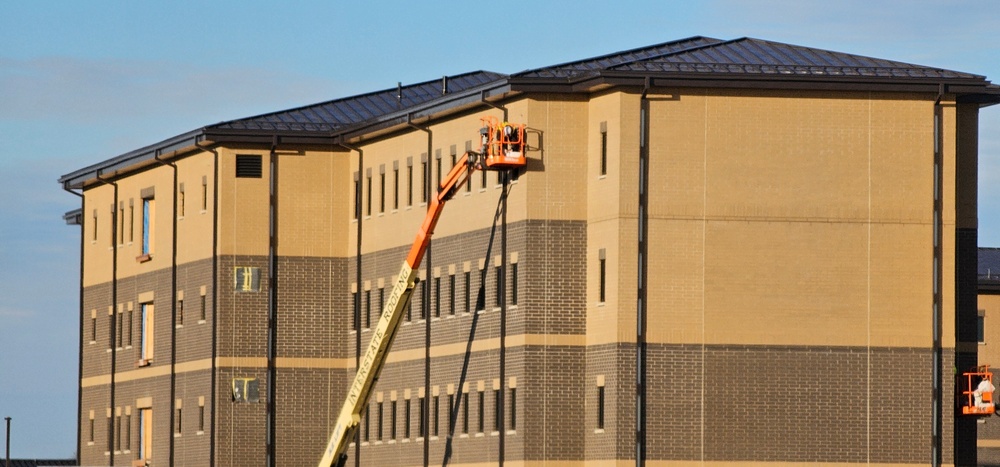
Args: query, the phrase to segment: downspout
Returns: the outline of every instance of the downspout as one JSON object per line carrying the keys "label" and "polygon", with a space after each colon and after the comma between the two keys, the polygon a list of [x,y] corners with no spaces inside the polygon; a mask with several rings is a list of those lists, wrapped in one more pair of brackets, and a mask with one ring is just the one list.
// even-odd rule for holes
{"label": "downspout", "polygon": [[[341,137],[335,144],[348,150],[358,152],[358,184],[354,194],[354,216],[357,221],[355,274],[358,291],[353,296],[353,323],[355,323],[355,365],[356,371],[360,368],[361,342],[361,319],[360,312],[361,304],[362,264],[362,228],[363,218],[361,211],[362,176],[364,164],[363,149],[345,143]],[[355,467],[360,467],[360,455],[361,449],[360,430],[355,430],[355,453],[354,457]]]}
{"label": "downspout", "polygon": [[[431,338],[431,324],[430,287],[423,288],[429,293],[421,293],[422,308],[425,312],[425,327],[424,380],[425,396],[422,403],[422,418],[421,423],[427,431],[429,427],[429,404],[431,364],[430,356]],[[428,210],[430,208],[432,192],[431,188],[433,159],[432,153],[433,135],[430,129],[412,123],[412,114],[407,114],[407,125],[412,128],[427,133],[427,162],[424,176],[427,181],[422,188],[424,192]],[[424,257],[425,276],[429,282],[432,278],[432,241],[428,241]],[[429,466],[429,442],[424,441],[423,446],[423,467]],[[429,435],[425,433],[425,439],[429,440]]]}
{"label": "downspout", "polygon": [[[218,295],[218,186],[219,175],[218,151],[200,145],[196,142],[195,147],[213,154],[213,209],[212,214],[213,218],[212,235],[212,305],[211,366],[210,399],[211,403],[210,413],[209,462],[210,467],[215,465],[216,422],[215,424],[217,377],[217,322],[216,315]],[[206,319],[208,314],[206,309]]]}
{"label": "downspout", "polygon": [[[113,207],[111,211],[112,218],[112,286],[111,309],[112,314],[109,329],[109,341],[111,353],[109,391],[110,409],[114,414],[115,402],[115,385],[117,350],[117,316],[115,316],[117,304],[117,268],[118,246],[116,242],[118,237],[117,228],[118,190],[117,182],[102,179],[100,170],[95,177],[98,181],[106,185],[112,185],[114,190],[113,199]],[[114,465],[114,425],[113,420],[107,426],[108,436],[109,465]]]}
{"label": "downspout", "polygon": [[84,329],[84,302],[83,298],[84,288],[84,262],[85,230],[83,226],[83,217],[85,213],[85,199],[83,194],[74,192],[68,187],[68,183],[63,183],[63,190],[80,198],[81,206],[81,216],[78,222],[80,229],[79,285],[78,305],[79,309],[79,329],[78,366],[77,423],[76,450],[76,463],[80,465],[80,460],[82,452],[81,436],[82,412],[82,387],[83,363],[83,355],[84,347],[83,343]]}
{"label": "downspout", "polygon": [[647,344],[646,340],[647,320],[648,210],[649,140],[649,102],[647,95],[651,85],[651,78],[646,76],[640,99],[640,125],[639,172],[638,235],[637,279],[638,285],[637,298],[636,387],[636,467],[644,467],[646,454],[646,409],[647,401],[646,394]]}
{"label": "downspout", "polygon": [[[176,432],[176,397],[176,360],[177,290],[177,221],[178,187],[178,170],[175,164],[161,159],[161,155],[158,149],[154,156],[154,160],[161,165],[169,166],[173,169],[172,220],[171,271],[171,323],[170,327],[171,332],[170,385],[170,421],[171,433]],[[168,459],[168,465],[174,465],[175,437],[171,434],[168,438],[169,442]]]}
{"label": "downspout", "polygon": [[942,244],[943,184],[943,116],[941,103],[945,90],[945,85],[941,84],[933,106],[934,118],[933,165],[934,169],[933,230],[933,270],[932,339],[932,451],[931,466],[938,467],[942,463],[942,406],[943,402],[942,375],[943,352],[942,347],[943,300],[942,296],[943,250]]}
{"label": "downspout", "polygon": [[278,239],[277,230],[278,208],[278,160],[276,152],[280,137],[274,135],[269,156],[270,173],[269,188],[269,240],[268,279],[269,285],[268,304],[267,370],[268,378],[267,386],[266,453],[268,467],[276,467],[276,449],[275,445],[276,429],[276,364],[278,289],[278,268],[277,253]]}

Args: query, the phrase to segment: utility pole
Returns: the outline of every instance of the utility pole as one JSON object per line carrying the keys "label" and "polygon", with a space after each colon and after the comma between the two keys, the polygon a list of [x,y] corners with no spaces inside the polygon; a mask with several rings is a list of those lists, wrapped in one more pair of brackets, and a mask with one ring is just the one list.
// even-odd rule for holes
{"label": "utility pole", "polygon": [[10,467],[10,433],[11,417],[8,416],[4,418],[6,422],[6,458],[5,467]]}

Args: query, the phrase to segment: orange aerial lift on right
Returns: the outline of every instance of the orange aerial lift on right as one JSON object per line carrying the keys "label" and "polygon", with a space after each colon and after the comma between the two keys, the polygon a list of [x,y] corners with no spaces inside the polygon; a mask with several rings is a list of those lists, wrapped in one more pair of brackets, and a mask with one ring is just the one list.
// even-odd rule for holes
{"label": "orange aerial lift on right", "polygon": [[960,382],[961,391],[960,402],[962,415],[988,416],[994,414],[996,410],[993,395],[995,388],[992,382],[993,376],[988,365],[981,365],[962,374]]}
{"label": "orange aerial lift on right", "polygon": [[366,407],[389,351],[402,315],[416,282],[418,269],[444,205],[467,179],[474,170],[499,170],[518,169],[526,166],[526,152],[525,125],[502,122],[493,117],[485,117],[480,131],[481,145],[479,152],[468,151],[458,161],[440,185],[438,192],[431,200],[428,210],[372,334],[372,338],[362,358],[357,372],[337,420],[326,449],[318,465],[322,467],[343,466],[347,459],[346,450],[360,422],[362,409]]}

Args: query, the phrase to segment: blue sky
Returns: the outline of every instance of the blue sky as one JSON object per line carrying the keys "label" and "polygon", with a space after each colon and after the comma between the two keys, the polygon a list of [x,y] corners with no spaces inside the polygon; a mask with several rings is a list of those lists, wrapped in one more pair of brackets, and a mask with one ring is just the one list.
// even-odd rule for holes
{"label": "blue sky", "polygon": [[[509,73],[697,35],[728,39],[746,36],[975,73],[1000,82],[1000,18],[992,1],[862,0],[665,1],[614,2],[585,0],[558,2],[509,0],[505,2],[187,1],[34,1],[0,0],[0,174],[0,347],[0,417],[13,416],[11,448],[13,457],[72,457],[75,453],[77,385],[79,229],[64,225],[61,215],[80,206],[77,197],[62,191],[55,179],[66,173],[204,125],[317,102],[475,70]],[[1000,108],[982,110],[980,138],[980,246],[1000,246]]]}

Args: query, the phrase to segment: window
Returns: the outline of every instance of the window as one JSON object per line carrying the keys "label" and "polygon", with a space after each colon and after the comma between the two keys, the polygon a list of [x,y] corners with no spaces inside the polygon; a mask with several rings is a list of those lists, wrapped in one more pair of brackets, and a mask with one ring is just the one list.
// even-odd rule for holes
{"label": "window", "polygon": [[123,340],[123,315],[122,310],[119,309],[119,312],[115,314],[116,322],[115,321],[116,333],[116,348],[122,348]]}
{"label": "window", "polygon": [[397,435],[397,401],[392,399],[391,404],[391,422],[390,439],[395,440]]}
{"label": "window", "polygon": [[129,244],[133,243],[134,239],[134,206],[132,205],[132,201],[130,198],[129,213],[129,221],[128,225],[129,227]]}
{"label": "window", "polygon": [[125,218],[124,201],[119,206],[118,212],[119,216],[118,231],[118,245],[124,244],[125,222]]}
{"label": "window", "polygon": [[116,413],[114,423],[114,430],[115,434],[114,445],[114,451],[120,452],[122,448],[122,442],[121,444],[122,436],[122,419],[120,409]]}
{"label": "window", "polygon": [[177,304],[177,311],[176,315],[177,323],[175,324],[183,326],[184,321],[184,299],[178,299]]}
{"label": "window", "polygon": [[95,439],[95,427],[94,414],[92,410],[90,414],[89,425],[89,432],[88,443],[94,443]]}
{"label": "window", "polygon": [[151,255],[153,251],[155,220],[155,200],[152,198],[142,198],[142,246],[141,253],[146,256]]}
{"label": "window", "polygon": [[152,450],[152,442],[153,438],[152,427],[152,410],[149,408],[139,409],[139,448],[138,459],[143,460],[151,458]]}
{"label": "window", "polygon": [[384,402],[378,402],[378,419],[377,440],[379,441],[383,440],[383,431],[384,409]]}
{"label": "window", "polygon": [[510,390],[510,398],[509,402],[510,410],[510,424],[509,429],[512,430],[516,429],[516,392],[516,388],[512,387]]}
{"label": "window", "polygon": [[366,206],[366,216],[371,216],[372,210],[372,178],[370,174],[366,178],[367,182],[366,199],[367,199]]}
{"label": "window", "polygon": [[397,210],[399,206],[399,172],[398,168],[394,168],[393,171],[394,180],[393,199],[393,210]]}
{"label": "window", "polygon": [[428,177],[428,166],[426,161],[421,161],[421,169],[422,181],[421,185],[422,189],[421,197],[422,201],[426,203],[428,200],[429,185],[430,181]]}
{"label": "window", "polygon": [[371,296],[371,290],[365,290],[365,327],[366,329],[371,327],[371,307],[372,303]]}
{"label": "window", "polygon": [[179,217],[185,217],[185,193],[182,187],[178,193],[178,213]]}
{"label": "window", "polygon": [[141,363],[147,364],[153,358],[154,340],[154,305],[151,303],[143,303],[141,306],[141,322],[140,333],[141,355]]}
{"label": "window", "polygon": [[484,420],[485,392],[480,390],[478,393],[478,428],[477,433],[484,433]]}
{"label": "window", "polygon": [[127,409],[125,417],[125,451],[127,452],[131,450],[131,413]]}
{"label": "window", "polygon": [[412,206],[413,202],[413,166],[409,164],[407,166],[407,206]]}
{"label": "window", "polygon": [[456,414],[454,413],[455,407],[455,398],[453,394],[448,394],[447,400],[448,406],[447,405],[448,413],[448,418],[447,416],[449,434],[452,434],[454,431],[454,418],[453,418]]}
{"label": "window", "polygon": [[93,222],[91,223],[92,227],[92,241],[95,242],[98,240],[98,233],[97,225],[98,217],[96,208],[93,212]]}
{"label": "window", "polygon": [[125,317],[126,339],[126,346],[131,348],[133,344],[133,311],[130,304],[129,308],[126,312]]}
{"label": "window", "polygon": [[518,305],[518,263],[512,263],[511,266],[512,270],[511,291],[511,305]]}
{"label": "window", "polygon": [[597,429],[604,429],[605,417],[605,387],[602,385],[598,386],[597,403]]}
{"label": "window", "polygon": [[379,212],[384,214],[385,210],[385,181],[386,183],[384,171],[383,173],[380,173],[380,207]]}
{"label": "window", "polygon": [[97,339],[96,340],[97,334],[97,322],[96,311],[93,311],[91,319],[91,331],[90,342],[94,343]]}
{"label": "window", "polygon": [[114,330],[115,326],[115,319],[116,319],[115,315],[112,311],[108,316],[108,324],[109,336],[108,347],[109,349],[114,348],[116,344],[115,339],[116,341],[116,335]]}
{"label": "window", "polygon": [[176,409],[175,422],[175,434],[182,434],[182,407],[178,406]]}
{"label": "window", "polygon": [[207,211],[207,177],[202,177],[202,196],[201,211]]}
{"label": "window", "polygon": [[352,300],[351,300],[353,312],[353,328],[356,332],[360,330],[360,312],[359,307],[358,296],[357,292],[352,292],[351,296]]}
{"label": "window", "polygon": [[355,199],[354,219],[358,219],[360,214],[361,198],[360,200],[361,193],[360,180],[356,178],[354,181],[354,199]]}
{"label": "window", "polygon": [[116,239],[116,224],[115,226],[116,218],[116,210],[114,205],[112,204],[109,218],[110,222],[109,227],[109,237],[110,241],[109,246],[114,247]]}
{"label": "window", "polygon": [[455,294],[456,280],[454,274],[449,274],[449,311],[451,315],[455,315]]}
{"label": "window", "polygon": [[199,416],[198,428],[198,432],[204,432],[205,426],[205,410],[204,401],[203,399],[199,401],[199,411],[198,418]]}
{"label": "window", "polygon": [[440,187],[442,179],[442,160],[439,156],[436,160],[436,175],[437,187]]}
{"label": "window", "polygon": [[500,389],[494,389],[494,427],[493,431],[500,431],[503,414],[500,398]]}
{"label": "window", "polygon": [[599,302],[603,304],[606,300],[606,267],[605,250],[601,249],[599,253]]}
{"label": "window", "polygon": [[200,320],[205,321],[207,317],[207,310],[206,295],[203,293],[200,297]]}
{"label": "window", "polygon": [[495,273],[495,307],[500,307],[502,300],[501,300],[503,293],[503,280],[502,267],[497,265],[494,269]]}
{"label": "window", "polygon": [[483,170],[482,172],[481,170],[481,189],[485,189],[487,186],[487,171]]}
{"label": "window", "polygon": [[464,310],[467,314],[471,312],[471,272],[467,271],[465,272],[464,289]]}
{"label": "window", "polygon": [[425,397],[418,397],[418,437],[422,438],[426,436],[426,416]]}
{"label": "window", "polygon": [[433,398],[433,411],[434,415],[433,424],[433,436],[439,436],[439,417],[440,413],[439,396],[435,395]]}
{"label": "window", "polygon": [[370,440],[370,420],[371,416],[370,412],[370,404],[365,406],[365,412],[364,436],[363,441],[368,443]]}
{"label": "window", "polygon": [[462,397],[463,419],[463,433],[468,435],[469,429],[469,417],[468,396],[468,392],[463,392]]}
{"label": "window", "polygon": [[600,159],[600,175],[607,175],[608,149],[608,140],[607,135],[606,122],[602,122],[602,129],[600,134],[601,138]]}
{"label": "window", "polygon": [[477,295],[476,304],[476,310],[481,311],[485,310],[485,299],[487,274],[487,270],[485,268],[480,271],[480,284],[479,291]]}
{"label": "window", "polygon": [[404,434],[403,438],[408,439],[410,438],[411,414],[411,399],[404,399]]}
{"label": "window", "polygon": [[426,319],[428,313],[429,299],[430,299],[427,281],[421,281],[421,300],[420,319]]}
{"label": "window", "polygon": [[985,310],[979,310],[977,318],[977,342],[981,344],[985,342]]}
{"label": "window", "polygon": [[435,290],[434,297],[434,317],[441,317],[441,277],[434,277],[434,286]]}

